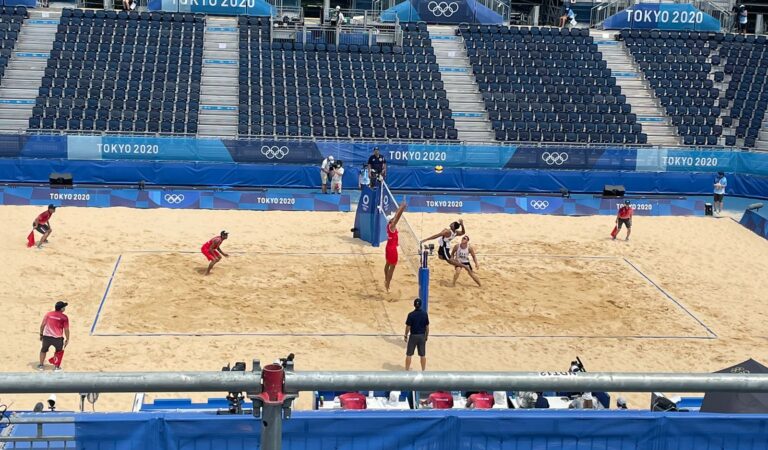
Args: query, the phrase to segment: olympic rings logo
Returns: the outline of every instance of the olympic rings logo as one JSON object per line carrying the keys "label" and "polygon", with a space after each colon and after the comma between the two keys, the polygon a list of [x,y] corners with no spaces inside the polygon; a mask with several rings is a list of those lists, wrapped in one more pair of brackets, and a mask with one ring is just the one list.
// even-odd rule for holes
{"label": "olympic rings logo", "polygon": [[285,146],[265,146],[267,145],[261,147],[261,154],[265,156],[268,159],[276,159],[280,160],[289,154],[289,149]]}
{"label": "olympic rings logo", "polygon": [[563,164],[567,161],[569,157],[566,152],[544,152],[541,156],[542,160],[548,165],[558,165],[558,166]]}
{"label": "olympic rings logo", "polygon": [[165,194],[163,198],[167,203],[172,204],[179,204],[183,202],[185,198],[186,197],[182,194]]}
{"label": "olympic rings logo", "polygon": [[427,7],[429,11],[436,17],[450,17],[456,13],[459,9],[459,5],[457,2],[435,1],[430,1]]}
{"label": "olympic rings logo", "polygon": [[529,201],[530,206],[535,209],[540,210],[546,209],[549,205],[549,202],[545,200],[534,200],[530,202]]}
{"label": "olympic rings logo", "polygon": [[366,206],[369,204],[370,200],[368,195],[367,194],[362,197],[362,204]]}

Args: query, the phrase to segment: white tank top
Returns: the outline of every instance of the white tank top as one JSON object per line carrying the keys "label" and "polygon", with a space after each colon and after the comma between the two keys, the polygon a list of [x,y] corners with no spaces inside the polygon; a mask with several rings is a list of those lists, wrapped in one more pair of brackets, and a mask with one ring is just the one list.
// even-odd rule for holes
{"label": "white tank top", "polygon": [[449,238],[445,238],[444,236],[439,236],[438,241],[440,246],[449,246],[451,241],[456,237],[456,232],[452,230],[451,229],[451,234]]}
{"label": "white tank top", "polygon": [[470,256],[469,247],[468,245],[465,249],[460,246],[459,246],[457,251],[457,255],[459,262],[464,263],[469,263],[470,261]]}

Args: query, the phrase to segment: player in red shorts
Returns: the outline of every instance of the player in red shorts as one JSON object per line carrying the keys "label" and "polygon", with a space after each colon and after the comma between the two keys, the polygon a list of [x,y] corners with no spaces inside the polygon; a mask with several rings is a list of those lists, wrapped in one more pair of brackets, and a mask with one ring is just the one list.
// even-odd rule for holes
{"label": "player in red shorts", "polygon": [[52,230],[50,226],[49,221],[56,209],[56,207],[52,204],[48,206],[47,210],[37,216],[33,223],[33,230],[36,230],[43,235],[36,247],[41,248],[43,244],[47,242],[48,237],[52,234]]}
{"label": "player in red shorts", "polygon": [[389,219],[387,226],[387,242],[385,250],[385,259],[386,261],[384,269],[385,275],[385,288],[388,293],[390,290],[390,285],[396,265],[398,261],[398,234],[397,225],[406,207],[405,202],[403,202]]}
{"label": "player in red shorts", "polygon": [[220,261],[222,256],[226,257],[230,256],[222,250],[221,245],[228,237],[228,233],[225,231],[221,231],[220,235],[212,238],[202,246],[201,251],[210,262],[204,275],[209,275],[214,265]]}

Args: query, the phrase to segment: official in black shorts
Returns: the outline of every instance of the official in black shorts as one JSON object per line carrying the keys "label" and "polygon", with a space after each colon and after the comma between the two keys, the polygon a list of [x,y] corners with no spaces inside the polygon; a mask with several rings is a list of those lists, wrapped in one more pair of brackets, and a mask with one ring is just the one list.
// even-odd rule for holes
{"label": "official in black shorts", "polygon": [[418,351],[422,371],[426,370],[426,343],[428,339],[429,329],[429,318],[427,312],[422,310],[422,303],[421,299],[417,298],[413,301],[414,309],[407,317],[404,339],[407,344],[405,364],[406,371],[410,370],[411,360],[415,351]]}

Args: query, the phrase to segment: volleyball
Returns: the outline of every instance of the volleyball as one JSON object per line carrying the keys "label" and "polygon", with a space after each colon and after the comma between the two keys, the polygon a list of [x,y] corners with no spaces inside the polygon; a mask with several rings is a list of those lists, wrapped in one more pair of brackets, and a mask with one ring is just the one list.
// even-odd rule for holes
{"label": "volleyball", "polygon": [[441,165],[436,165],[434,170],[435,170],[436,174],[437,172],[438,174],[443,172],[443,166]]}

